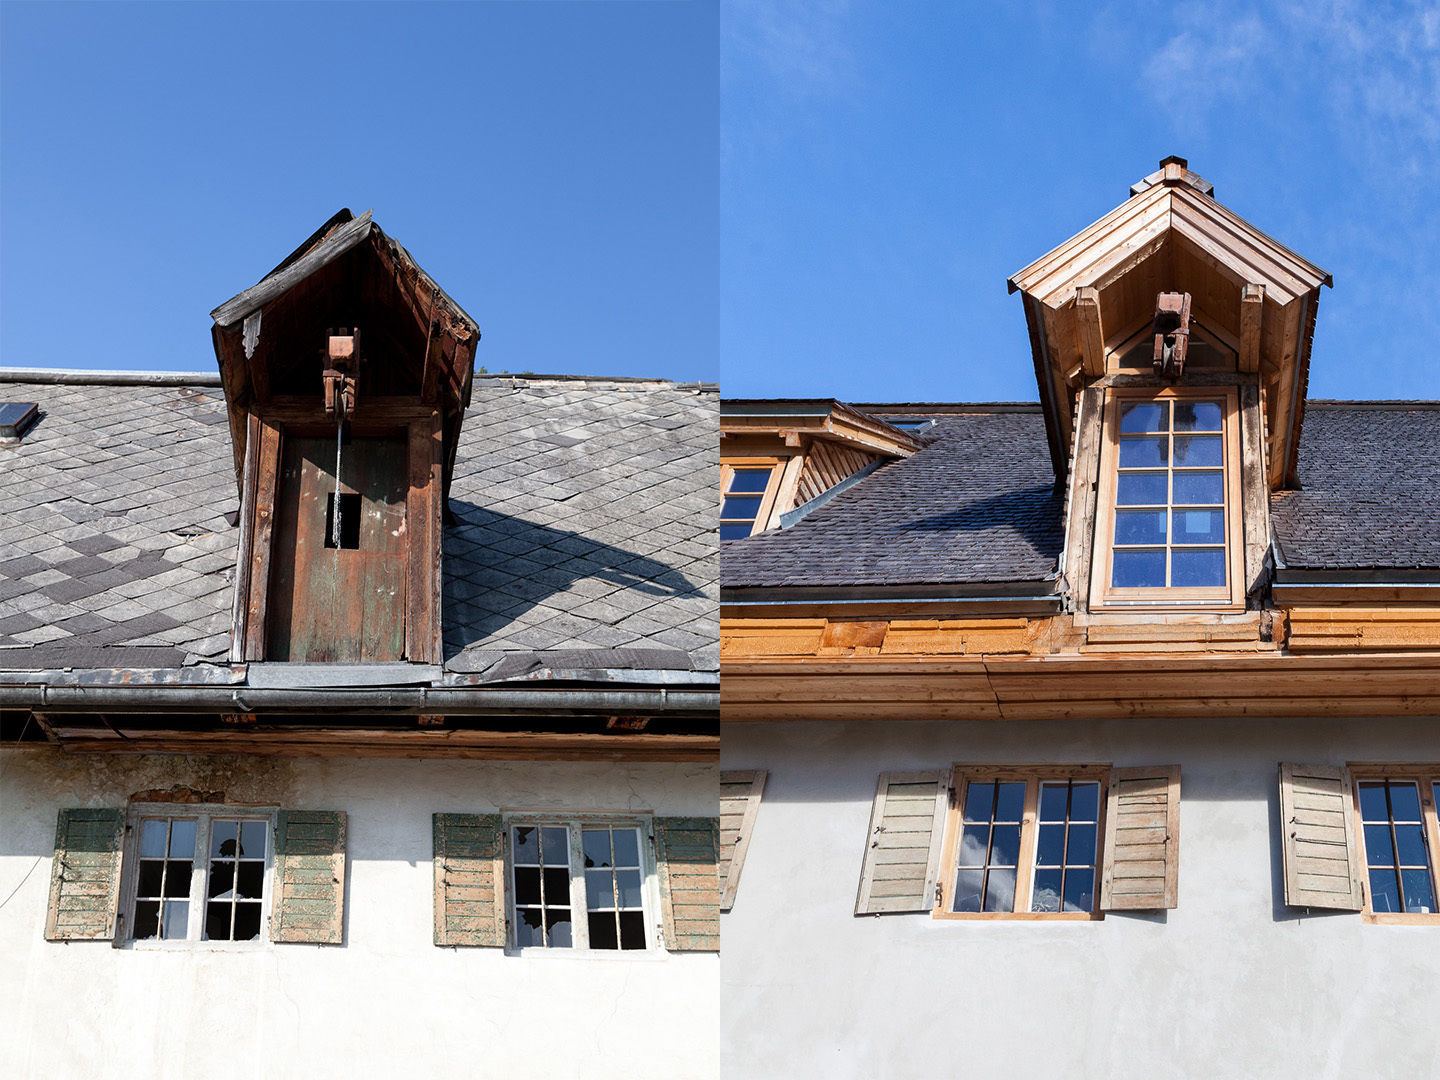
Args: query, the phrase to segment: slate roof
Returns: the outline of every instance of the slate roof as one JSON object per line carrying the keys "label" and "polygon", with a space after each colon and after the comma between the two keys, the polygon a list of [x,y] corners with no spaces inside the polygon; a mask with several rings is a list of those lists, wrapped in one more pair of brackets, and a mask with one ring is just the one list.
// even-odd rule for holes
{"label": "slate roof", "polygon": [[[717,473],[717,394],[651,381],[477,377],[457,456],[450,505],[458,523],[445,528],[443,629],[447,670],[510,677],[547,666],[710,671],[718,670],[718,566],[713,487]],[[18,445],[0,446],[0,668],[171,667],[224,661],[228,649],[237,531],[225,517],[239,507],[224,400],[214,379],[183,386],[107,385],[0,381],[0,400],[39,401],[43,414]]]}
{"label": "slate roof", "polygon": [[[786,531],[775,530],[722,544],[722,584],[726,589],[944,585],[979,586],[1044,580],[1056,571],[1063,537],[1062,498],[1055,491],[1041,414],[1035,411],[993,411],[941,417],[925,435],[926,449],[867,476]],[[1341,570],[1440,569],[1440,403],[1311,403],[1298,454],[1303,490],[1272,495],[1273,524],[1288,568]],[[907,415],[925,415],[925,405],[906,406]]]}
{"label": "slate roof", "polygon": [[1299,454],[1301,490],[1276,493],[1271,500],[1272,518],[1287,568],[1327,570],[1377,569],[1440,570],[1440,402],[1390,403],[1348,403],[1312,401],[1308,405]]}
{"label": "slate roof", "polygon": [[723,585],[728,588],[977,584],[1040,581],[1055,572],[1063,538],[1060,503],[1048,454],[1044,422],[1037,405],[1034,410],[944,416],[924,434],[925,448],[870,475],[785,531],[773,531],[722,544]]}

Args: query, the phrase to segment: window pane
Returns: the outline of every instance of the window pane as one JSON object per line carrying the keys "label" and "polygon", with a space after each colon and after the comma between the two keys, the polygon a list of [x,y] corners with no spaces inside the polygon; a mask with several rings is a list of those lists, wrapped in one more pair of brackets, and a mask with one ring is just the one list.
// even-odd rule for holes
{"label": "window pane", "polygon": [[1416,822],[1421,820],[1418,787],[1412,782],[1392,782],[1389,786],[1391,812],[1395,821]]}
{"label": "window pane", "polygon": [[524,908],[516,910],[516,943],[517,947],[538,946],[543,944],[541,912],[539,908]]}
{"label": "window pane", "polygon": [[167,821],[163,820],[150,819],[142,822],[141,831],[140,856],[144,858],[163,858],[166,852]]}
{"label": "window pane", "polygon": [[763,493],[768,483],[771,473],[771,468],[763,469],[735,469],[728,489],[730,493]]}
{"label": "window pane", "polygon": [[1174,428],[1175,432],[1190,431],[1220,431],[1222,423],[1222,411],[1221,404],[1217,402],[1187,402],[1175,401]]}
{"label": "window pane", "polygon": [[513,845],[514,859],[516,863],[534,864],[539,862],[538,831],[535,827],[515,827],[513,834]]}
{"label": "window pane", "polygon": [[227,902],[211,902],[206,905],[206,916],[205,937],[209,940],[229,940],[231,935],[231,924],[233,913],[233,906]]}
{"label": "window pane", "polygon": [[140,897],[159,897],[161,889],[164,863],[159,860],[147,860],[140,861],[136,895]]}
{"label": "window pane", "polygon": [[136,939],[149,939],[157,936],[159,929],[159,911],[160,903],[157,899],[137,902],[135,912],[135,918],[132,930],[132,936]]}
{"label": "window pane", "polygon": [[611,853],[610,830],[605,830],[584,830],[582,834],[582,849],[584,857],[584,865],[587,869],[613,866]]}
{"label": "window pane", "polygon": [[643,907],[642,894],[642,882],[641,871],[637,870],[621,870],[616,873],[616,882],[621,907],[638,908]]}
{"label": "window pane", "polygon": [[1005,868],[993,868],[989,871],[984,906],[985,912],[1012,912],[1014,908],[1014,901],[1016,870],[1013,866]]}
{"label": "window pane", "polygon": [[1371,904],[1373,912],[1395,912],[1400,910],[1399,884],[1393,867],[1370,867]]}
{"label": "window pane", "polygon": [[1179,505],[1223,504],[1224,496],[1223,472],[1218,471],[1206,471],[1202,472],[1175,472],[1174,477],[1174,504]]}
{"label": "window pane", "polygon": [[259,938],[261,918],[261,905],[257,903],[238,903],[235,908],[235,914],[233,940],[253,940]]}
{"label": "window pane", "polygon": [[544,902],[547,907],[562,906],[568,906],[570,902],[569,895],[569,871],[566,867],[553,868],[547,865],[542,871],[543,875]]}
{"label": "window pane", "polygon": [[562,827],[541,827],[541,860],[547,864],[562,864],[568,867],[569,863],[568,838],[568,830]]}
{"label": "window pane", "polygon": [[990,861],[992,866],[1007,866],[1012,867],[1017,866],[1020,837],[1020,825],[998,825],[994,827]]}
{"label": "window pane", "polygon": [[1213,548],[1187,549],[1172,549],[1171,585],[1179,587],[1225,586],[1225,553],[1223,548]]}
{"label": "window pane", "polygon": [[637,830],[633,828],[615,829],[612,834],[613,838],[613,847],[617,866],[640,867],[638,835]]}
{"label": "window pane", "polygon": [[1226,539],[1224,529],[1224,510],[1186,509],[1172,512],[1172,531],[1171,542],[1177,544],[1197,544],[1208,543],[1223,544]]}
{"label": "window pane", "polygon": [[190,891],[192,862],[189,860],[173,859],[166,862],[166,870],[164,892],[165,897],[188,897]]}
{"label": "window pane", "polygon": [[993,783],[969,783],[967,787],[964,820],[988,822],[991,818],[995,792]]}
{"label": "window pane", "polygon": [[1380,782],[1366,782],[1359,785],[1362,820],[1369,822],[1375,821],[1384,822],[1389,820],[1389,815],[1384,784]]}
{"label": "window pane", "polygon": [[1114,550],[1113,557],[1112,586],[1117,588],[1160,587],[1165,586],[1165,549]]}
{"label": "window pane", "polygon": [[750,536],[752,526],[749,522],[745,524],[722,524],[720,528],[720,540],[726,540],[741,539]]}
{"label": "window pane", "polygon": [[1065,911],[1088,912],[1093,910],[1093,869],[1068,869],[1065,874],[1064,893],[1064,907]]}
{"label": "window pane", "polygon": [[1165,404],[1152,402],[1122,403],[1120,407],[1120,429],[1122,433],[1139,432],[1157,432],[1166,430],[1165,415]]}
{"label": "window pane", "polygon": [[608,912],[593,913],[588,916],[589,944],[591,949],[613,950],[619,947],[615,914]]}
{"label": "window pane", "polygon": [[165,901],[164,906],[162,936],[166,940],[183,939],[187,936],[188,922],[188,902]]}
{"label": "window pane", "polygon": [[1053,825],[1042,825],[1039,829],[1036,853],[1036,866],[1063,866],[1065,845],[1065,826],[1058,824]]}
{"label": "window pane", "polygon": [[1039,820],[1051,822],[1063,822],[1066,818],[1068,785],[1048,783],[1041,785],[1039,808]]}
{"label": "window pane", "polygon": [[956,912],[980,912],[980,895],[983,884],[984,873],[983,869],[958,869],[956,877],[956,882],[953,894],[952,910]]}
{"label": "window pane", "polygon": [[[1118,506],[1166,505],[1168,501],[1167,494],[1167,472],[1121,472],[1118,477],[1116,502]],[[1189,502],[1202,501],[1188,498]]]}
{"label": "window pane", "polygon": [[540,872],[538,868],[517,866],[514,871],[515,893],[515,901],[517,905],[535,905],[540,903]]}
{"label": "window pane", "polygon": [[1072,824],[1069,829],[1069,840],[1066,859],[1068,866],[1094,866],[1097,840],[1097,826],[1093,824]]}
{"label": "window pane", "polygon": [[723,501],[721,517],[725,519],[742,519],[753,520],[758,514],[762,497],[745,495],[746,496],[727,496]]}
{"label": "window pane", "polygon": [[1165,518],[1165,510],[1117,510],[1115,517],[1115,543],[1119,545],[1162,545],[1166,543]]}
{"label": "window pane", "polygon": [[1178,467],[1202,467],[1207,466],[1220,467],[1223,463],[1222,438],[1218,436],[1181,436],[1177,435],[1174,440],[1174,464]]}
{"label": "window pane", "polygon": [[1161,435],[1154,437],[1128,437],[1120,439],[1119,465],[1123,469],[1164,467],[1168,462],[1168,436]]}
{"label": "window pane", "polygon": [[1402,871],[1402,881],[1404,892],[1405,910],[1409,913],[1432,913],[1435,909],[1429,869],[1407,869]]}
{"label": "window pane", "polygon": [[547,942],[550,947],[572,947],[572,926],[568,910],[553,910],[547,909],[545,915],[547,938]]}
{"label": "window pane", "polygon": [[250,899],[261,899],[263,891],[264,864],[257,861],[245,861],[239,864],[237,876],[237,890],[239,898]]}
{"label": "window pane", "polygon": [[971,824],[964,827],[957,866],[984,866],[989,836],[989,825]]}
{"label": "window pane", "polygon": [[1367,863],[1371,865],[1394,866],[1394,850],[1388,824],[1364,825],[1364,838]]}
{"label": "window pane", "polygon": [[195,857],[196,835],[196,820],[172,820],[169,847],[169,854],[171,858],[181,858],[193,861]]}
{"label": "window pane", "polygon": [[222,857],[230,858],[235,856],[238,825],[233,821],[213,821],[211,829],[210,858]]}
{"label": "window pane", "polygon": [[998,784],[998,793],[994,820],[998,822],[1020,822],[1023,813],[1026,788],[1025,782],[1003,782]]}
{"label": "window pane", "polygon": [[232,894],[234,883],[234,864],[226,861],[218,861],[211,864],[207,889],[207,897],[212,898],[229,898]]}
{"label": "window pane", "polygon": [[1095,782],[1075,783],[1071,789],[1071,802],[1070,817],[1072,821],[1098,821],[1099,784]]}
{"label": "window pane", "polygon": [[629,911],[619,913],[621,948],[627,950],[644,949],[646,945],[643,913],[638,911]]}
{"label": "window pane", "polygon": [[613,909],[615,905],[613,871],[607,869],[595,871],[585,871],[586,907],[592,911]]}
{"label": "window pane", "polygon": [[244,857],[263,859],[266,853],[266,822],[252,821],[241,823],[241,848],[240,855]]}
{"label": "window pane", "polygon": [[1412,825],[1396,824],[1395,829],[1395,836],[1399,866],[1428,866],[1428,859],[1421,825]]}
{"label": "window pane", "polygon": [[1035,912],[1057,912],[1061,910],[1062,871],[1058,868],[1036,870],[1031,910]]}

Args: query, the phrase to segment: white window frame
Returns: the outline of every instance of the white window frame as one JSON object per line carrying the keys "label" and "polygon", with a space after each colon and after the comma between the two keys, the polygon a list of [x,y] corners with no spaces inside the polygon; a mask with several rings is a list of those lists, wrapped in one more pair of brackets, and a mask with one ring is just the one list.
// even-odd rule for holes
{"label": "white window frame", "polygon": [[[131,805],[127,813],[122,858],[122,883],[115,941],[116,946],[144,949],[207,949],[243,951],[269,947],[278,807],[239,806],[222,804],[138,803]],[[206,889],[210,870],[209,852],[212,823],[216,820],[261,821],[266,824],[266,853],[263,874],[260,933],[257,939],[243,941],[213,940],[204,937]],[[132,935],[140,862],[141,825],[148,820],[196,820],[196,846],[192,865],[187,934],[184,939],[136,939]]]}
{"label": "white window frame", "polygon": [[[632,960],[664,956],[659,915],[660,900],[652,818],[647,815],[576,812],[540,812],[515,810],[502,812],[506,911],[506,953],[523,956],[574,956]],[[581,834],[585,828],[633,829],[638,833],[642,878],[642,898],[645,932],[645,949],[590,949]],[[515,827],[563,827],[567,829],[569,856],[572,943],[570,947],[522,946],[516,944],[517,925],[514,868],[513,835]],[[575,913],[586,913],[587,918],[577,918]]]}

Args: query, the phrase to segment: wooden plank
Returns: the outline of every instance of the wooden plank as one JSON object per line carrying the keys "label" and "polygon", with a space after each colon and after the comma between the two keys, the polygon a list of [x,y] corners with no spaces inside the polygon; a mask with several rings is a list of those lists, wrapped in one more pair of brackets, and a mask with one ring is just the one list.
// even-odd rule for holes
{"label": "wooden plank", "polygon": [[[270,940],[283,943],[343,944],[347,818],[345,812],[280,810],[277,818],[273,894],[275,898],[271,919]],[[317,861],[329,864],[330,880],[323,896],[315,897],[311,889],[303,896],[286,892],[291,873],[298,869],[313,869]],[[326,885],[322,873],[318,882],[312,874],[306,881],[316,885]]]}
{"label": "wooden plank", "polygon": [[[1285,892],[1285,901],[1288,906],[1357,911],[1363,908],[1362,871],[1356,843],[1352,796],[1353,786],[1348,769],[1342,766],[1284,763],[1279,766],[1280,804]],[[1323,832],[1317,832],[1309,822],[1324,822]]]}
{"label": "wooden plank", "polygon": [[720,781],[720,866],[719,875],[723,891],[720,906],[722,913],[733,908],[743,867],[752,837],[768,774],[767,770],[722,771]]}
{"label": "wooden plank", "polygon": [[216,324],[222,327],[231,326],[354,248],[368,237],[372,229],[371,210],[338,227],[316,247],[287,267],[270,274],[259,283],[216,308],[211,315]]}
{"label": "wooden plank", "polygon": [[[1120,768],[1112,771],[1106,813],[1100,906],[1104,910],[1150,910],[1174,908],[1178,902],[1180,765],[1158,767]],[[1156,842],[1156,834],[1163,828],[1163,838]],[[1157,845],[1161,850],[1161,858],[1155,858]]]}
{"label": "wooden plank", "polygon": [[252,535],[244,660],[262,660],[266,658],[268,602],[272,561],[272,543],[282,437],[280,427],[263,420],[260,424],[253,516],[250,526]]}
{"label": "wooden plank", "polygon": [[1098,289],[1091,285],[1076,286],[1075,295],[1075,314],[1084,374],[1088,377],[1099,377],[1105,374],[1105,337],[1102,324]]}
{"label": "wooden plank", "polygon": [[[943,834],[942,826],[948,790],[945,774],[938,771],[881,773],[878,779],[856,900],[855,915],[905,911],[920,912],[933,910]],[[922,801],[929,804],[928,818],[914,815],[919,790],[927,792]],[[879,861],[878,856],[886,850],[906,852],[906,859]],[[899,889],[898,882],[905,882],[905,890]]]}
{"label": "wooden plank", "polygon": [[121,854],[124,832],[124,811],[117,808],[77,808],[60,810],[58,814],[44,937],[47,941],[108,940],[114,938],[121,880]]}
{"label": "wooden plank", "polygon": [[1241,340],[1238,360],[1239,370],[1248,373],[1258,373],[1260,369],[1260,352],[1265,290],[1264,284],[1247,283],[1241,291]]}
{"label": "wooden plank", "polygon": [[260,419],[252,413],[245,417],[248,433],[246,443],[241,488],[240,527],[237,558],[237,573],[232,600],[231,638],[229,658],[233,664],[245,661],[245,647],[249,617],[249,603],[252,568],[253,540],[255,528],[255,508],[259,479]]}

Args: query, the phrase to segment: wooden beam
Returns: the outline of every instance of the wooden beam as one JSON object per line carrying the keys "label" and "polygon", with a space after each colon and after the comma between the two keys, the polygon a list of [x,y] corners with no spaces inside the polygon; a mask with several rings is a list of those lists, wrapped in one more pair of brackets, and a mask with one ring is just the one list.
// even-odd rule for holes
{"label": "wooden beam", "polygon": [[271,566],[272,537],[279,477],[279,464],[282,434],[279,426],[260,420],[258,435],[259,445],[252,515],[247,524],[251,532],[247,609],[245,613],[245,636],[243,660],[263,660],[266,648],[266,619]]}
{"label": "wooden beam", "polygon": [[1105,373],[1104,336],[1097,288],[1091,286],[1078,286],[1076,290],[1075,311],[1080,350],[1084,372],[1088,377],[1099,377]]}
{"label": "wooden beam", "polygon": [[1239,370],[1248,373],[1258,373],[1260,362],[1260,348],[1265,289],[1262,284],[1249,283],[1243,287],[1241,300],[1241,339],[1239,355]]}

